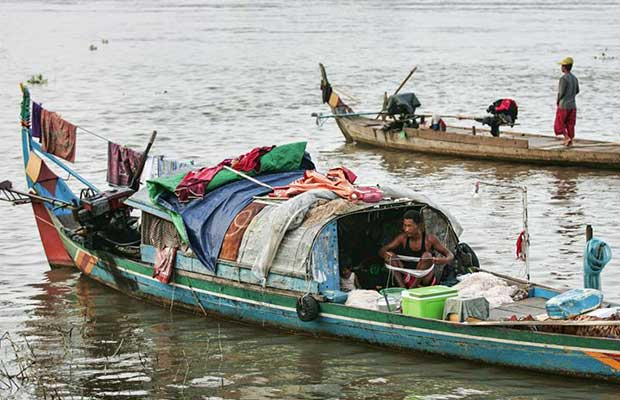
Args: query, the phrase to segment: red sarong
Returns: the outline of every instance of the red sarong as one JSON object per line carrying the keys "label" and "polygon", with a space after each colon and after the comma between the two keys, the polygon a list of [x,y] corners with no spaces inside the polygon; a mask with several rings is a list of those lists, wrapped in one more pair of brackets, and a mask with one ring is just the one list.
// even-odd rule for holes
{"label": "red sarong", "polygon": [[554,126],[555,135],[559,136],[561,135],[571,140],[573,139],[575,135],[576,115],[577,109],[565,109],[558,107],[556,113],[555,121]]}
{"label": "red sarong", "polygon": [[61,118],[57,113],[41,108],[41,121],[42,147],[43,151],[53,154],[70,162],[75,162],[76,133],[76,126]]}

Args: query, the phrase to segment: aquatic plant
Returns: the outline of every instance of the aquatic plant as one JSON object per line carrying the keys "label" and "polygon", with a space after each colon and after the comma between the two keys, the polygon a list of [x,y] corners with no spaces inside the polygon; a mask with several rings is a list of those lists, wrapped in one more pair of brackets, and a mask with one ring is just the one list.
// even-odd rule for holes
{"label": "aquatic plant", "polygon": [[42,74],[37,74],[39,75],[32,75],[31,78],[27,80],[27,83],[33,85],[39,84],[39,85],[43,84],[47,84],[48,80],[45,78],[44,78]]}

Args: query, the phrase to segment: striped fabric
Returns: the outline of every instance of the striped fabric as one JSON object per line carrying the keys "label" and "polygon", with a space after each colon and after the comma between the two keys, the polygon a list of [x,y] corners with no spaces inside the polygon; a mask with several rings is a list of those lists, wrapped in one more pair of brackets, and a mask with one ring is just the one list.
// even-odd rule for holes
{"label": "striped fabric", "polygon": [[90,274],[93,268],[99,259],[81,250],[77,250],[74,259],[75,263],[80,270],[86,274]]}

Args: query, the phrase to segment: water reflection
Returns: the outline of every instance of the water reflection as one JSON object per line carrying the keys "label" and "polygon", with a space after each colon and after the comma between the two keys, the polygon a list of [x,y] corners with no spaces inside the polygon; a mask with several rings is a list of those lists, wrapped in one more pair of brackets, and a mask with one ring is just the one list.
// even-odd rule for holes
{"label": "water reflection", "polygon": [[575,177],[575,173],[569,169],[554,169],[550,172],[553,178],[553,184],[555,188],[551,196],[551,200],[556,200],[573,201],[577,196],[577,181]]}

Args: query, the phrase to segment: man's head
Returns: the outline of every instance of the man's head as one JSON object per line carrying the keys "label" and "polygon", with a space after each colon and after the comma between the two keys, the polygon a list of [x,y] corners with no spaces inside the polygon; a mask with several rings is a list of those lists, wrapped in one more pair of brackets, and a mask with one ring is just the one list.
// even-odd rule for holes
{"label": "man's head", "polygon": [[422,217],[419,211],[413,210],[408,210],[403,217],[403,231],[407,236],[411,236],[421,228],[422,221]]}
{"label": "man's head", "polygon": [[561,66],[562,72],[570,72],[574,63],[574,61],[572,57],[566,57],[559,63]]}

